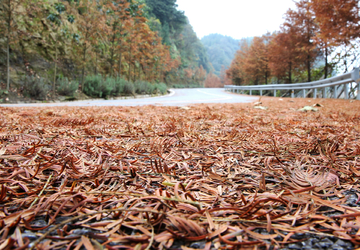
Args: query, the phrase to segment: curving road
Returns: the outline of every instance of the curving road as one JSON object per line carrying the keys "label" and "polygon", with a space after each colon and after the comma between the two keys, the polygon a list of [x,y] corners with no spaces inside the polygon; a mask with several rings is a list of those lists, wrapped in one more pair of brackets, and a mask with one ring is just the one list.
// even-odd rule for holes
{"label": "curving road", "polygon": [[185,106],[193,104],[206,103],[238,103],[251,102],[257,99],[256,97],[247,96],[234,94],[227,92],[222,88],[196,88],[194,89],[173,89],[169,95],[156,97],[152,97],[129,99],[107,100],[100,99],[92,100],[75,101],[69,102],[47,103],[15,104],[0,104],[0,107],[28,107],[73,106],[135,106],[148,105],[171,106]]}

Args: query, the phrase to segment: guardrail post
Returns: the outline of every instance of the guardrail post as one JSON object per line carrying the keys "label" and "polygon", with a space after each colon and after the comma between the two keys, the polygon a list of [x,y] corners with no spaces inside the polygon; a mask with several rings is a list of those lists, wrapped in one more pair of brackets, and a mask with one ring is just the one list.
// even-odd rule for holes
{"label": "guardrail post", "polygon": [[292,90],[291,93],[291,98],[294,98],[294,90]]}
{"label": "guardrail post", "polygon": [[306,90],[304,89],[302,89],[302,94],[303,98],[306,98]]}
{"label": "guardrail post", "polygon": [[252,95],[252,90],[250,90],[249,94]]}
{"label": "guardrail post", "polygon": [[325,86],[323,89],[322,87],[322,98],[326,98],[326,90],[327,90]]}
{"label": "guardrail post", "polygon": [[348,85],[346,82],[344,85],[344,89],[345,99],[349,99],[349,92]]}
{"label": "guardrail post", "polygon": [[357,81],[357,98],[355,99],[360,100],[360,81]]}
{"label": "guardrail post", "polygon": [[359,74],[359,68],[356,68],[352,71],[351,76],[352,78],[356,83],[360,77]]}
{"label": "guardrail post", "polygon": [[276,89],[274,89],[274,97],[276,97],[277,96]]}
{"label": "guardrail post", "polygon": [[334,89],[333,93],[334,91],[333,95],[335,95],[332,97],[336,99],[337,97],[337,86],[336,85],[332,88]]}
{"label": "guardrail post", "polygon": [[317,97],[317,89],[315,89],[317,88],[313,89],[313,99],[316,99]]}
{"label": "guardrail post", "polygon": [[260,90],[260,96],[262,96],[262,90]]}

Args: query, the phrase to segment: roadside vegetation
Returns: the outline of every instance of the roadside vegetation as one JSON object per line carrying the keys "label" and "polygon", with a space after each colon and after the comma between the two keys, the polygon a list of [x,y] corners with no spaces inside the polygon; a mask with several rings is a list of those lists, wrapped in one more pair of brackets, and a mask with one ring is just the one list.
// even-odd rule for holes
{"label": "roadside vegetation", "polygon": [[197,37],[183,12],[176,9],[176,1],[147,0],[143,1],[130,0],[126,1],[56,0],[47,1],[21,0],[0,1],[0,73],[0,100],[5,101],[12,97],[22,97],[45,101],[58,99],[60,95],[68,99],[77,98],[83,94],[88,96],[105,98],[114,96],[144,94],[154,95],[165,93],[167,88],[174,86],[202,86],[207,74],[211,69],[205,49]]}

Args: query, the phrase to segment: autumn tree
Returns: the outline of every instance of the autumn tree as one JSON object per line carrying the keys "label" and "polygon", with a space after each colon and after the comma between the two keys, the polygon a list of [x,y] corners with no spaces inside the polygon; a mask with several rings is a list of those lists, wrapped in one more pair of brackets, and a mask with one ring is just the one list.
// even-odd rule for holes
{"label": "autumn tree", "polygon": [[154,58],[154,68],[157,73],[158,71],[158,76],[157,78],[161,81],[166,82],[167,78],[169,75],[173,75],[173,72],[177,72],[181,64],[181,60],[180,56],[178,56],[174,57],[171,53],[167,45],[163,44],[158,40],[157,44],[156,49],[157,52],[155,57]]}
{"label": "autumn tree", "polygon": [[268,50],[270,35],[265,35],[261,37],[255,37],[249,46],[246,40],[242,40],[240,50],[236,53],[234,61],[231,65],[228,71],[228,76],[239,83],[244,82],[247,84],[255,84],[255,85],[264,83],[267,84],[270,77],[269,58]]}
{"label": "autumn tree", "polygon": [[247,73],[252,75],[255,84],[263,83],[267,84],[270,77],[269,58],[268,49],[270,36],[268,34],[261,37],[255,37],[252,43],[250,48],[248,62],[247,60],[248,65],[245,65],[245,69]]}
{"label": "autumn tree", "polygon": [[269,44],[269,61],[270,59],[269,67],[273,75],[273,76],[277,77],[278,81],[284,80],[287,83],[293,83],[293,76],[296,70],[298,70],[301,64],[301,51],[297,49],[297,33],[295,29],[289,28],[285,29],[282,27],[280,31],[273,34]]}
{"label": "autumn tree", "polygon": [[314,14],[310,8],[310,0],[301,0],[298,2],[296,2],[296,10],[288,10],[285,15],[285,21],[283,25],[285,31],[290,30],[296,34],[296,49],[300,52],[301,58],[300,58],[304,63],[304,68],[307,72],[307,81],[310,82],[311,80],[311,71],[312,65],[318,55],[316,49],[316,45],[313,40],[318,28],[315,22],[315,18]]}
{"label": "autumn tree", "polygon": [[222,65],[220,73],[220,78],[222,85],[231,85],[231,79],[229,79],[226,73],[226,69],[224,65]]}
{"label": "autumn tree", "polygon": [[209,88],[216,88],[223,87],[223,85],[219,77],[211,72],[207,75],[207,76],[204,83],[204,87]]}
{"label": "autumn tree", "polygon": [[91,58],[96,47],[103,36],[103,31],[105,27],[105,18],[103,14],[102,15],[98,9],[100,7],[96,1],[88,0],[81,0],[76,7],[78,10],[79,16],[77,25],[80,35],[80,45],[82,54],[81,59],[82,70],[81,75],[81,86],[83,86],[85,74],[85,70],[87,62],[87,58],[89,57]]}
{"label": "autumn tree", "polygon": [[249,53],[250,46],[247,40],[246,39],[242,39],[239,44],[240,45],[240,49],[236,52],[235,56],[229,68],[226,72],[227,78],[231,79],[234,85],[241,85],[246,84],[248,78],[247,74],[246,74],[243,66],[246,62],[246,58],[248,53]]}
{"label": "autumn tree", "polygon": [[108,61],[110,65],[109,69],[111,76],[114,72],[114,68],[116,61],[116,57],[118,57],[118,75],[121,76],[121,68],[122,62],[121,62],[124,39],[126,35],[125,28],[132,29],[132,24],[125,25],[129,22],[131,18],[130,11],[130,2],[123,0],[117,0],[115,1],[105,1],[104,8],[106,15],[106,30],[107,44],[109,55]]}
{"label": "autumn tree", "polygon": [[345,71],[347,71],[347,62],[349,53],[356,52],[354,41],[360,37],[360,8],[358,0],[311,0],[310,6],[315,15],[315,21],[319,28],[319,32],[317,32],[315,38],[317,42],[323,50],[325,55],[325,78],[328,74],[328,57],[335,48],[340,46],[345,49],[344,58]]}

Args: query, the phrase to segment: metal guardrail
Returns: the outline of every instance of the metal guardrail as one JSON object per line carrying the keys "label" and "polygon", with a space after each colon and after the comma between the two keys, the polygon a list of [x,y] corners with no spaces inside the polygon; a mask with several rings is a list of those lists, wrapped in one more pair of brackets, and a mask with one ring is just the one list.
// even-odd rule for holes
{"label": "metal guardrail", "polygon": [[360,83],[359,68],[355,68],[353,71],[337,76],[321,80],[310,82],[303,83],[285,84],[259,85],[246,85],[242,86],[230,85],[224,85],[225,90],[240,93],[244,93],[244,91],[248,91],[251,96],[252,91],[256,90],[260,91],[260,95],[263,96],[263,91],[267,90],[271,91],[272,90],[275,97],[277,96],[277,91],[291,91],[291,97],[294,98],[297,91],[300,97],[306,98],[311,92],[314,98],[320,97],[325,98],[329,97],[332,98],[340,98],[342,97],[346,99],[352,98],[360,100]]}

